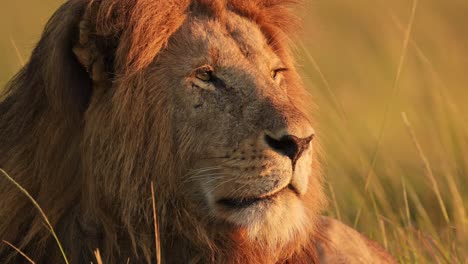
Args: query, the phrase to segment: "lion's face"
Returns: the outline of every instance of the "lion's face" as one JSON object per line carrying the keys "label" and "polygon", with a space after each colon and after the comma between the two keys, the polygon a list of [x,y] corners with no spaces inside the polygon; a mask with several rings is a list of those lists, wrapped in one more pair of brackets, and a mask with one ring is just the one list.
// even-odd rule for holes
{"label": "lion's face", "polygon": [[304,206],[302,198],[306,194],[311,173],[313,130],[305,113],[297,108],[293,98],[288,95],[289,89],[299,89],[290,83],[288,77],[294,69],[284,63],[275,52],[257,25],[230,12],[225,24],[206,18],[190,18],[171,39],[166,49],[162,51],[155,63],[154,68],[162,68],[167,76],[161,83],[169,87],[175,110],[173,121],[176,145],[188,166],[183,177],[177,180],[184,189],[190,188],[189,196],[198,212],[210,222],[221,222],[247,230],[250,237],[258,237],[273,232],[278,235],[278,239],[285,238],[302,229],[305,220]]}

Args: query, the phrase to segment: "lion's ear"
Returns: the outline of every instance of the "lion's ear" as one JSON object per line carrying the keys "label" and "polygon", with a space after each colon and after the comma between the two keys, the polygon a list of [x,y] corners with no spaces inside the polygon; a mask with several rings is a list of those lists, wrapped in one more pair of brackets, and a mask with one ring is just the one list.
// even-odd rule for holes
{"label": "lion's ear", "polygon": [[38,102],[47,102],[47,106],[50,112],[57,118],[61,118],[71,124],[79,124],[88,105],[92,92],[92,82],[85,70],[77,59],[72,50],[75,43],[78,37],[78,26],[80,22],[86,6],[86,1],[68,1],[57,10],[48,22],[39,42],[33,51],[30,60],[13,81],[9,84],[16,89],[18,94],[26,94]]}
{"label": "lion's ear", "polygon": [[100,36],[96,33],[96,28],[95,24],[96,16],[96,7],[91,4],[84,13],[78,27],[78,37],[76,42],[73,47],[73,52],[80,63],[85,69],[94,83],[101,83],[109,81],[113,74],[113,65],[115,49],[115,44],[111,38]]}
{"label": "lion's ear", "polygon": [[187,10],[192,0],[137,1],[133,0],[105,1],[88,0],[78,28],[79,32],[77,40],[73,47],[73,51],[77,59],[87,72],[94,83],[108,80],[116,76],[130,77],[140,72],[147,67],[167,44],[170,38],[184,22],[187,16]]}
{"label": "lion's ear", "polygon": [[90,37],[89,33],[90,33],[88,25],[86,21],[81,21],[79,28],[79,41],[73,46],[73,51],[80,64],[85,68],[89,75],[91,79],[95,82],[99,82],[105,80],[109,78],[108,74],[105,72],[104,59],[103,55],[99,51],[96,44]]}

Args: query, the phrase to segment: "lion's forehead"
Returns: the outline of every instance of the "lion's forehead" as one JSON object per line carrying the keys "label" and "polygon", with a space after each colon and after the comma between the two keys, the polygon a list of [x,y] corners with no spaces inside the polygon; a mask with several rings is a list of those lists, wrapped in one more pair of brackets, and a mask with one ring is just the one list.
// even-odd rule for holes
{"label": "lion's forehead", "polygon": [[268,62],[277,58],[272,50],[268,45],[266,38],[257,24],[232,12],[229,12],[227,18],[222,20],[206,18],[196,18],[187,20],[186,25],[187,29],[183,34],[189,33],[190,37],[184,36],[187,39],[198,44],[192,45],[194,52],[204,55],[215,56],[219,59],[227,63],[232,63],[233,56],[258,64],[268,61]]}

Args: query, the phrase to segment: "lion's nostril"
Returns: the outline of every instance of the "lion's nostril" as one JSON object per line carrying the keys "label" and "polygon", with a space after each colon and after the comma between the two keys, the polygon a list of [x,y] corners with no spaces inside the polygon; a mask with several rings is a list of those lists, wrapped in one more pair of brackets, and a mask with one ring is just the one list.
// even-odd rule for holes
{"label": "lion's nostril", "polygon": [[299,147],[295,140],[294,140],[292,136],[284,136],[280,139],[278,140],[266,134],[265,139],[266,143],[273,149],[278,152],[289,157],[289,158],[293,160],[297,153],[299,149]]}
{"label": "lion's nostril", "polygon": [[294,166],[296,161],[300,158],[304,150],[306,150],[309,144],[313,137],[312,136],[302,139],[292,135],[286,135],[282,137],[278,140],[268,135],[265,135],[265,141],[273,150],[290,158]]}

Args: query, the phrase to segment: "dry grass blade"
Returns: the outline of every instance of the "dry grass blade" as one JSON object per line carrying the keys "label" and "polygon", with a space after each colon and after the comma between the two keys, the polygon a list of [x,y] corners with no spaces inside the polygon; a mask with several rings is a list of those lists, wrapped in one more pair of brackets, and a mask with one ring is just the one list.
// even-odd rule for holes
{"label": "dry grass blade", "polygon": [[151,182],[151,191],[152,199],[153,213],[154,227],[155,237],[156,257],[157,264],[160,264],[161,262],[161,250],[160,243],[159,228],[157,216],[156,205],[155,197],[154,188],[153,182]]}
{"label": "dry grass blade", "polygon": [[436,195],[443,214],[445,219],[447,223],[450,223],[449,217],[444,203],[442,198],[438,184],[434,176],[428,160],[423,151],[419,143],[408,119],[406,113],[402,112],[401,114],[402,114],[403,121],[407,128],[423,164],[425,168],[428,177],[432,185],[434,191]]}
{"label": "dry grass blade", "polygon": [[337,219],[341,221],[342,220],[341,215],[336,198],[335,192],[333,187],[331,183],[328,183],[332,200],[336,215]]}
{"label": "dry grass blade", "polygon": [[100,250],[98,249],[97,248],[94,252],[94,254],[96,258],[97,264],[103,264],[102,257],[100,253]]}
{"label": "dry grass blade", "polygon": [[411,217],[408,200],[407,192],[406,188],[406,184],[402,176],[401,182],[402,180],[403,193],[403,197],[405,205],[405,213],[408,227],[412,228]]}
{"label": "dry grass blade", "polygon": [[10,41],[12,45],[15,50],[17,56],[21,66],[22,68],[25,64],[23,57],[22,57],[20,52],[16,44],[16,43],[12,37],[10,35]]}
{"label": "dry grass blade", "polygon": [[384,248],[388,250],[388,243],[386,231],[385,224],[383,219],[381,219],[379,220],[380,228],[381,230],[384,243]]}
{"label": "dry grass blade", "polygon": [[325,76],[319,65],[316,60],[312,55],[309,50],[305,47],[303,43],[300,43],[302,49],[304,53],[309,60],[312,64],[314,68],[319,75],[325,87],[342,118],[345,122],[347,119],[346,113],[343,105],[340,101],[336,95],[333,91],[330,84],[328,80]]}
{"label": "dry grass blade", "polygon": [[36,263],[23,252],[18,248],[14,246],[14,245],[7,241],[3,240],[2,239],[3,243],[4,243],[11,247],[12,248],[24,257],[29,263],[34,264]]}
{"label": "dry grass blade", "polygon": [[406,60],[407,53],[413,27],[416,11],[418,4],[418,0],[414,0],[413,3],[410,17],[404,39],[402,53],[400,57],[399,63],[393,85],[392,93],[390,99],[388,101],[385,109],[383,121],[380,130],[378,137],[377,145],[375,149],[373,154],[371,163],[369,167],[368,172],[366,177],[365,190],[367,192],[371,181],[371,177],[374,170],[375,165],[377,158],[378,153],[383,139],[383,135],[387,124],[388,118],[390,111],[394,98],[398,93],[399,86],[402,72],[404,64]]}
{"label": "dry grass blade", "polygon": [[33,204],[39,212],[41,216],[42,216],[47,226],[56,242],[57,246],[58,246],[61,253],[66,264],[69,264],[69,262],[66,255],[64,250],[55,232],[52,225],[40,206],[39,205],[26,189],[25,189],[8,174],[7,172],[0,168],[0,172],[11,182],[22,192],[23,192],[27,197]]}
{"label": "dry grass blade", "polygon": [[[405,36],[403,42],[403,47],[394,81],[393,82],[392,92],[389,99],[386,104],[382,124],[378,136],[377,140],[377,144],[375,147],[369,167],[367,171],[366,178],[364,186],[364,191],[368,192],[374,170],[375,164],[377,161],[377,157],[379,153],[380,147],[382,144],[385,128],[387,126],[388,118],[394,98],[398,93],[399,86],[400,82],[401,74],[403,70],[403,66],[405,63],[406,57],[408,50],[408,46],[411,38],[411,34],[413,30],[414,19],[416,15],[416,10],[418,6],[418,0],[414,0],[411,10],[411,14],[406,29]],[[359,220],[360,215],[359,213],[354,221],[355,227]],[[358,211],[360,212],[362,209],[362,204]]]}
{"label": "dry grass blade", "polygon": [[355,228],[356,229],[360,219],[363,207],[361,206],[358,210],[354,220],[353,223],[353,228]]}

